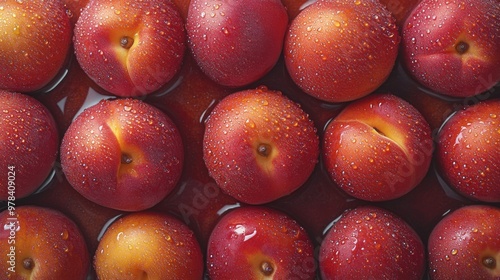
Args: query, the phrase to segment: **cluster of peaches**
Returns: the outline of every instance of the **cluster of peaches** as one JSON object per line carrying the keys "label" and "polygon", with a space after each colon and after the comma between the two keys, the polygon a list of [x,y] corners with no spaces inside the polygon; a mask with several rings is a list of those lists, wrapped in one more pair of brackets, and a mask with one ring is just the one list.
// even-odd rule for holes
{"label": "cluster of peaches", "polygon": [[500,43],[500,3],[496,0],[33,0],[0,0],[0,223],[0,279],[418,279],[500,279]]}

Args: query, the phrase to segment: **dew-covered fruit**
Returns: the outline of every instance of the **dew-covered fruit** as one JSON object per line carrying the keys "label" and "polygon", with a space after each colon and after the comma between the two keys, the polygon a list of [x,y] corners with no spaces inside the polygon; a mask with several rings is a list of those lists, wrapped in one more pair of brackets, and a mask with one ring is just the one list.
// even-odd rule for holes
{"label": "dew-covered fruit", "polygon": [[81,12],[74,30],[74,43],[76,58],[87,75],[101,87],[112,94],[123,97],[134,97],[147,95],[158,90],[172,80],[181,67],[186,47],[186,35],[183,20],[176,6],[169,0],[132,1],[118,0],[106,0],[102,1],[90,1]]}
{"label": "dew-covered fruit", "polygon": [[66,215],[58,211],[49,208],[36,206],[20,206],[13,209],[6,209],[0,213],[0,222],[2,226],[0,230],[0,268],[2,272],[2,279],[65,279],[86,280],[90,267],[90,255],[84,237],[76,224]]}
{"label": "dew-covered fruit", "polygon": [[394,18],[384,5],[377,0],[337,0],[333,1],[318,1],[308,6],[291,22],[284,46],[284,55],[286,66],[292,79],[304,92],[321,100],[329,102],[341,102],[354,100],[367,95],[379,87],[388,77],[394,65],[397,56],[400,38]]}
{"label": "dew-covered fruit", "polygon": [[182,173],[184,157],[183,143],[179,131],[173,122],[166,114],[155,107],[137,99],[116,99],[101,101],[97,104],[88,108],[74,120],[63,137],[61,148],[61,159],[62,169],[68,181],[77,191],[90,200],[103,206],[119,210],[132,211],[144,210],[153,206],[163,199],[174,189]]}
{"label": "dew-covered fruit", "polygon": [[300,187],[310,176],[318,160],[319,150],[319,140],[314,124],[300,106],[278,91],[273,91],[263,87],[240,91],[229,95],[220,101],[211,112],[205,123],[205,130],[203,142],[203,156],[210,175],[224,192],[243,202],[253,204],[260,204],[272,201],[291,193]]}
{"label": "dew-covered fruit", "polygon": [[207,248],[207,266],[210,279],[215,280],[252,279],[314,279],[316,267],[312,242],[303,227],[296,221],[286,214],[272,209],[260,206],[248,206],[230,210],[218,221],[210,236]]}
{"label": "dew-covered fruit", "polygon": [[500,202],[500,100],[498,99],[478,103],[457,111],[445,122],[438,135],[436,157],[439,166],[440,172],[450,186],[468,198],[488,202]]}
{"label": "dew-covered fruit", "polygon": [[499,236],[500,228],[500,208],[492,206],[482,205],[471,205],[462,207],[444,216],[433,229],[428,240],[428,258],[430,278],[434,280],[447,279],[500,279],[500,240]]}
{"label": "dew-covered fruit", "polygon": [[408,17],[402,27],[402,44],[401,57],[410,75],[420,84],[437,93],[455,97],[468,97],[479,94],[490,89],[500,81],[500,21],[500,6],[497,0],[422,0]]}
{"label": "dew-covered fruit", "polygon": [[186,25],[189,41],[189,45],[195,59],[200,67],[206,75],[216,82],[224,86],[237,87],[247,85],[261,78],[271,70],[278,60],[282,52],[283,42],[288,22],[287,12],[280,0],[256,0],[234,1],[206,0],[191,0]]}
{"label": "dew-covered fruit", "polygon": [[94,256],[94,266],[98,279],[104,280],[111,279],[172,279],[199,280],[203,278],[204,263],[202,251],[194,233],[188,226],[169,214],[148,211],[133,213],[120,217],[105,230]]}
{"label": "dew-covered fruit", "polygon": [[422,180],[427,173],[432,159],[433,145],[430,127],[424,118],[417,109],[404,100],[394,95],[386,93],[384,94],[374,94],[355,101],[347,106],[326,127],[323,143],[323,156],[326,169],[332,180],[343,190],[354,197],[371,201],[381,201],[395,199],[404,195],[416,187]]}
{"label": "dew-covered fruit", "polygon": [[70,50],[72,31],[70,20],[62,3],[58,1],[29,0],[31,1],[2,1],[0,12],[0,89],[24,93],[39,90],[56,78],[63,67]]}
{"label": "dew-covered fruit", "polygon": [[420,238],[410,225],[393,213],[383,209],[372,206],[360,206],[360,207],[345,211],[334,223],[326,235],[321,245],[319,255],[319,266],[323,280],[334,279],[373,279],[374,275],[378,279],[409,279],[422,280],[425,270],[425,248]]}
{"label": "dew-covered fruit", "polygon": [[333,181],[348,194],[360,199],[371,201],[383,201],[399,198],[414,189],[422,180],[430,167],[433,151],[433,142],[430,127],[419,111],[406,101],[394,95],[386,93],[384,94],[373,94],[353,102],[346,107],[327,125],[323,141],[323,156],[326,170]]}
{"label": "dew-covered fruit", "polygon": [[5,177],[0,182],[0,200],[6,201],[10,196],[12,201],[26,197],[33,193],[47,180],[53,169],[59,149],[59,132],[53,117],[48,109],[36,99],[27,95],[0,90],[0,167]]}

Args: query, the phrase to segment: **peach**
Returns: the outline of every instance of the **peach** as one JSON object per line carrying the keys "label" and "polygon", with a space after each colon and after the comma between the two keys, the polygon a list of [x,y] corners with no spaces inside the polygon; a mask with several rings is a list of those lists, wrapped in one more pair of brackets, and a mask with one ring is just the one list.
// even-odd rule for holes
{"label": "peach", "polygon": [[421,114],[411,105],[402,99],[391,94],[373,94],[350,104],[327,125],[323,142],[323,157],[326,170],[335,183],[347,193],[357,198],[370,201],[381,201],[399,198],[413,189],[420,183],[428,171],[432,157],[433,149],[433,142],[429,125]]}
{"label": "peach", "polygon": [[50,1],[33,0],[29,1],[1,1],[0,6],[0,32],[2,36],[0,40],[0,89],[18,92],[30,92],[42,89],[58,76],[64,65],[70,49],[72,32],[70,20],[63,5],[60,1]]}
{"label": "peach", "polygon": [[1,257],[0,268],[4,279],[75,279],[86,280],[90,266],[90,256],[84,238],[76,224],[72,220],[62,213],[49,208],[34,206],[18,206],[20,207],[9,208],[0,213],[0,220],[3,226],[0,231],[0,247]]}
{"label": "peach", "polygon": [[88,108],[75,119],[68,129],[63,138],[61,146],[61,162],[63,171],[70,184],[84,196],[98,204],[110,208],[127,211],[135,211],[142,210],[152,207],[168,195],[175,187],[181,175],[183,167],[184,152],[181,136],[176,126],[168,116],[157,108],[142,101],[134,99],[116,99],[114,100],[102,100],[97,104]]}
{"label": "peach", "polygon": [[401,56],[409,74],[418,82],[431,91],[453,97],[468,97],[482,93],[490,89],[500,81],[500,46],[498,42],[500,37],[500,7],[497,0],[422,0],[409,15],[402,28],[402,47]]}
{"label": "peach", "polygon": [[482,205],[471,205],[462,207],[446,215],[436,225],[429,236],[428,245],[428,252],[430,279],[438,280],[441,279],[500,279],[500,240],[497,235],[500,231],[500,210],[498,207]]}
{"label": "peach", "polygon": [[221,85],[235,87],[243,86],[256,81],[261,78],[271,70],[278,60],[282,52],[283,42],[288,22],[287,12],[280,0],[256,0],[234,1],[206,0],[190,0],[186,26],[189,39],[189,45],[193,55],[203,72],[213,80]]}
{"label": "peach", "polygon": [[115,95],[125,97],[134,97],[146,95],[158,90],[169,82],[179,70],[183,59],[186,46],[186,37],[183,20],[176,6],[170,0],[164,1],[159,0],[143,1],[107,0],[105,1],[90,1],[82,11],[75,27],[74,43],[76,56],[83,70],[100,86],[107,91]]}
{"label": "peach", "polygon": [[294,82],[306,93],[318,99],[329,102],[342,102],[355,100],[367,95],[379,87],[388,78],[397,57],[400,38],[395,20],[385,6],[377,0],[338,0],[334,1],[318,1],[308,6],[297,15],[292,21],[285,41],[284,54],[287,69]]}
{"label": "peach", "polygon": [[492,99],[465,108],[454,113],[444,124],[439,132],[437,139],[437,148],[436,157],[440,172],[451,187],[470,199],[488,202],[500,202],[500,99]]}
{"label": "peach", "polygon": [[110,225],[105,231],[94,256],[94,266],[98,279],[104,280],[109,279],[170,279],[197,280],[202,279],[204,266],[202,252],[194,233],[184,224],[170,215],[154,212],[136,212],[121,217]]}
{"label": "peach", "polygon": [[59,132],[51,112],[41,103],[34,98],[24,94],[0,90],[0,126],[2,130],[0,137],[0,167],[7,173],[5,179],[0,181],[0,200],[19,199],[28,196],[34,192],[46,181],[53,170],[59,149]]}
{"label": "peach", "polygon": [[205,123],[205,130],[203,146],[203,158],[211,176],[224,192],[243,202],[253,204],[260,204],[272,201],[291,193],[301,186],[308,179],[317,163],[319,151],[319,141],[315,126],[306,113],[295,103],[279,92],[270,90],[264,87],[240,91],[229,95],[220,101],[211,112]]}
{"label": "peach", "polygon": [[326,235],[321,245],[319,255],[319,263],[322,279],[412,279],[419,280],[423,279],[425,268],[425,249],[422,241],[415,231],[400,217],[384,209],[371,206],[361,206],[345,211],[335,222]]}
{"label": "peach", "polygon": [[211,233],[207,250],[207,261],[208,273],[211,280],[254,279],[314,279],[316,267],[312,243],[304,229],[294,219],[283,213],[269,208],[248,206],[231,210],[224,214]]}

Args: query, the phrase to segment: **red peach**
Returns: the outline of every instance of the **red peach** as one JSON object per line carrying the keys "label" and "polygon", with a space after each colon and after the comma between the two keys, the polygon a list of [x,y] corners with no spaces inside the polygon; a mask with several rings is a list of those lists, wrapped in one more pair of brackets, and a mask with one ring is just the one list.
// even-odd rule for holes
{"label": "red peach", "polygon": [[103,100],[93,106],[88,108],[81,114],[77,116],[64,135],[61,146],[61,162],[63,171],[70,184],[84,196],[98,204],[111,208],[128,211],[137,211],[152,207],[168,195],[176,185],[181,175],[183,165],[184,153],[181,136],[176,126],[168,116],[157,108],[142,101],[134,99],[118,99],[114,100]]}
{"label": "red peach", "polygon": [[283,42],[288,22],[287,12],[280,0],[256,0],[234,1],[206,0],[192,0],[190,2],[186,26],[189,39],[189,45],[195,59],[205,74],[221,85],[235,87],[247,85],[261,78],[271,70],[278,60],[282,52]]}
{"label": "red peach", "polygon": [[430,274],[430,278],[435,280],[444,279],[500,279],[500,240],[499,236],[500,228],[500,209],[496,207],[483,205],[472,205],[460,208],[446,215],[434,228],[429,236],[428,247],[428,254]]}
{"label": "red peach", "polygon": [[413,106],[402,99],[391,94],[373,94],[350,104],[327,125],[323,142],[323,156],[326,169],[329,175],[338,186],[352,196],[365,200],[374,201],[381,201],[399,198],[416,187],[425,176],[430,166],[433,150],[433,143],[430,128],[423,116]]}
{"label": "red peach", "polygon": [[165,1],[158,0],[142,1],[108,0],[106,1],[90,1],[81,13],[75,27],[74,43],[76,56],[83,70],[102,88],[113,94],[124,97],[147,95],[159,89],[172,79],[179,70],[183,59],[186,46],[186,38],[183,21],[176,6],[169,0]]}
{"label": "red peach", "polygon": [[243,202],[253,204],[260,204],[272,201],[289,194],[301,186],[310,176],[318,160],[319,148],[319,141],[315,126],[304,111],[295,103],[279,92],[260,87],[256,89],[245,90],[231,94],[220,101],[207,118],[203,144],[204,160],[210,174],[224,192]]}
{"label": "red peach", "polygon": [[329,102],[341,102],[354,100],[367,95],[379,87],[388,77],[394,65],[398,53],[399,35],[395,20],[385,6],[377,0],[337,0],[335,1],[318,1],[308,6],[298,14],[291,23],[285,42],[284,55],[287,69],[292,79],[304,92],[321,100]]}
{"label": "red peach", "polygon": [[452,188],[469,198],[489,202],[500,202],[500,99],[494,99],[470,106],[453,114],[444,124],[438,134],[436,158],[439,165],[440,172]]}
{"label": "red peach", "polygon": [[269,208],[261,207],[243,207],[231,210],[222,217],[211,233],[207,250],[207,264],[209,276],[211,280],[256,279],[314,279],[316,266],[314,258],[312,243],[304,229],[294,220],[285,214]]}
{"label": "red peach", "polygon": [[76,224],[64,214],[48,208],[35,206],[22,206],[7,209],[0,213],[0,219],[2,226],[0,233],[0,249],[1,255],[0,268],[2,272],[2,279],[78,279],[82,280],[86,279],[90,266],[90,256],[84,238]]}
{"label": "red peach", "polygon": [[30,1],[1,1],[0,6],[0,31],[2,35],[0,39],[0,89],[18,92],[31,92],[41,89],[52,81],[62,69],[69,53],[71,42],[72,30],[69,18],[64,7],[60,1],[50,1],[32,0]]}
{"label": "red peach", "polygon": [[432,91],[443,94],[456,97],[467,97],[479,94],[490,89],[500,81],[500,46],[499,42],[500,34],[500,6],[496,0],[422,0],[411,13],[402,27],[402,47],[401,56],[410,75],[418,82]]}
{"label": "red peach", "polygon": [[403,220],[393,213],[383,209],[371,206],[362,206],[346,211],[333,225],[326,235],[321,245],[319,255],[319,263],[321,274],[324,280],[333,279],[413,279],[418,280],[422,279],[425,271],[425,248],[417,233]]}
{"label": "red peach", "polygon": [[0,135],[0,167],[6,176],[0,182],[0,200],[19,199],[28,196],[37,190],[49,176],[53,169],[57,157],[59,146],[59,133],[53,117],[49,110],[41,103],[28,95],[0,90],[0,126],[2,131]]}

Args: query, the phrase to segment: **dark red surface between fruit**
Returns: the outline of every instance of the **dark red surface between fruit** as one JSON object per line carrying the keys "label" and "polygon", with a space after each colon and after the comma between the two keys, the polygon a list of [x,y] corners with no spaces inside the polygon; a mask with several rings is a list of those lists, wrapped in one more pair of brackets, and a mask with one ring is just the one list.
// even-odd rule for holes
{"label": "dark red surface between fruit", "polygon": [[[204,127],[203,121],[216,103],[235,90],[218,86],[202,73],[189,53],[184,59],[183,67],[176,79],[144,100],[168,113],[179,127],[186,149],[186,163],[180,182],[171,195],[159,203],[153,210],[172,213],[187,223],[195,232],[203,249],[205,248],[210,232],[219,218],[219,210],[239,205],[236,200],[226,195],[217,188],[204,166],[201,146]],[[324,236],[323,232],[327,225],[347,209],[360,205],[376,205],[392,211],[414,228],[425,245],[432,229],[444,214],[461,206],[477,203],[454,192],[437,175],[434,166],[430,169],[421,183],[411,192],[396,200],[377,203],[370,203],[354,199],[340,191],[328,177],[321,161],[307,182],[295,192],[267,205],[285,212],[304,226],[318,249]],[[94,254],[97,247],[97,237],[107,221],[122,212],[103,207],[89,201],[73,190],[57,166],[56,175],[43,192],[26,199],[18,199],[18,205],[34,204],[46,206],[60,210],[74,220],[81,229],[88,244],[90,253]],[[398,60],[388,79],[377,91],[391,92],[410,102],[423,114],[435,134],[442,123],[451,113],[466,104],[474,104],[487,99],[496,99],[500,97],[498,87],[467,99],[446,99],[423,89],[407,76]],[[66,67],[69,71],[59,85],[49,93],[32,94],[48,107],[56,118],[60,131],[64,132],[79,110],[88,106],[91,101],[107,93],[100,89],[85,75],[73,58]],[[309,113],[322,138],[324,125],[343,108],[346,104],[328,104],[306,95],[296,86],[287,74],[282,57],[271,72],[248,87],[266,86],[271,89],[281,91],[294,101],[299,102],[304,110]],[[300,8],[301,2],[284,1],[291,15],[296,14]],[[186,3],[180,3],[184,7],[181,14],[186,14]],[[500,207],[496,202],[494,207]]]}

